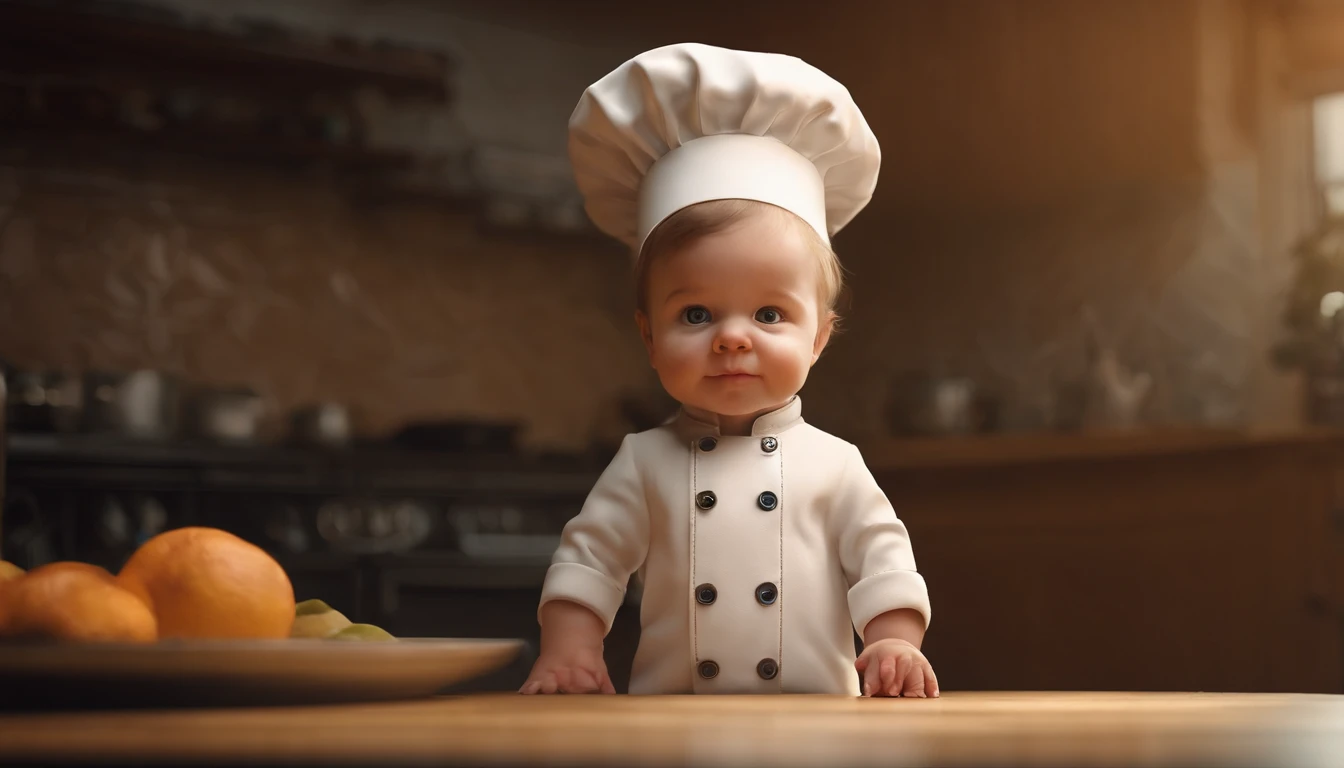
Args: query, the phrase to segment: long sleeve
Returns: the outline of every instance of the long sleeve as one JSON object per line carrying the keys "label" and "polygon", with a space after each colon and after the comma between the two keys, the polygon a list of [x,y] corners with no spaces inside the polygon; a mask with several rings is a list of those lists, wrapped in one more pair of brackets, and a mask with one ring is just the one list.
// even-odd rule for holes
{"label": "long sleeve", "polygon": [[648,552],[650,530],[648,510],[634,449],[634,436],[628,436],[589,494],[580,512],[566,524],[545,579],[539,608],[552,600],[565,599],[587,607],[603,620],[608,631],[623,600],[628,579],[643,564]]}
{"label": "long sleeve", "polygon": [[873,618],[892,610],[913,609],[923,616],[926,628],[931,618],[931,608],[926,583],[917,571],[913,551],[907,529],[863,461],[857,448],[849,444],[841,481],[834,497],[832,512],[841,563],[848,585],[848,601],[853,624],[861,638],[867,625]]}

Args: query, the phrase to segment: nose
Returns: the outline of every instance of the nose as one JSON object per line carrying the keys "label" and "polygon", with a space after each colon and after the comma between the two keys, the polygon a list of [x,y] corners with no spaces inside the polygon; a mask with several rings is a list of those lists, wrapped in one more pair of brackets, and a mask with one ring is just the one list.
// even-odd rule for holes
{"label": "nose", "polygon": [[729,321],[721,324],[714,337],[713,346],[714,351],[718,353],[750,351],[752,348],[751,338],[744,323]]}

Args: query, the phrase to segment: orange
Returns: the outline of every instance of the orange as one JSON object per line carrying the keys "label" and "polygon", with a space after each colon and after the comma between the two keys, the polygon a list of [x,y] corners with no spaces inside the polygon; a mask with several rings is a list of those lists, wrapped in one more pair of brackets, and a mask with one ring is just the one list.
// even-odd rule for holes
{"label": "orange", "polygon": [[12,563],[6,561],[0,560],[0,592],[4,591],[6,585],[11,581],[15,580],[24,575],[25,571]]}
{"label": "orange", "polygon": [[264,639],[289,637],[295,614],[295,600],[291,582],[282,567],[264,550],[230,533],[215,528],[189,527],[162,532],[139,547],[116,577],[120,584],[143,599],[154,613],[161,638]]}
{"label": "orange", "polygon": [[49,574],[59,572],[81,573],[99,578],[106,581],[112,581],[116,578],[108,571],[102,567],[88,563],[75,561],[60,561],[46,564],[33,569],[28,575],[40,573]]}
{"label": "orange", "polygon": [[24,574],[24,570],[13,564],[7,561],[0,560],[0,584],[10,580],[16,579]]}
{"label": "orange", "polygon": [[18,578],[8,582],[0,596],[0,637],[42,638],[81,641],[154,642],[157,636],[155,618],[141,599],[119,586],[110,573],[96,566],[73,562],[59,562],[38,567]]}

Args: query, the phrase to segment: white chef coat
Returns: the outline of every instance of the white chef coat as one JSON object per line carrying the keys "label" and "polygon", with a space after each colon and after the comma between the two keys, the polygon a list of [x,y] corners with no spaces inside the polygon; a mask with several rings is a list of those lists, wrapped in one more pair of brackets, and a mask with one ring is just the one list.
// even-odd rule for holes
{"label": "white chef coat", "polygon": [[852,631],[862,634],[869,621],[888,611],[913,608],[928,623],[931,613],[926,584],[916,567],[908,532],[853,445],[804,423],[800,397],[754,421],[751,436],[721,436],[717,427],[682,410],[664,426],[627,436],[576,516],[568,522],[546,577],[540,604],[563,598],[588,607],[603,620],[609,630],[632,573],[642,576],[641,635],[628,688],[632,694],[711,693],[803,693],[860,694]]}

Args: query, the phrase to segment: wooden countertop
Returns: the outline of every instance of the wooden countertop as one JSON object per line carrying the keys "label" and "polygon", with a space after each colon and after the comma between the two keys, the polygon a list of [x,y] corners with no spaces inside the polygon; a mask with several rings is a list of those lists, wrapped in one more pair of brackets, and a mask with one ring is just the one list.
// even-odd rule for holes
{"label": "wooden countertop", "polygon": [[62,763],[258,764],[497,765],[762,765],[1167,766],[1344,766],[1344,696],[1263,694],[949,693],[940,699],[858,699],[826,696],[680,697],[480,695],[382,704],[289,708],[83,713],[0,713],[0,764]]}
{"label": "wooden countertop", "polygon": [[873,471],[1030,464],[1142,458],[1270,447],[1297,446],[1344,447],[1344,431],[1319,428],[1289,429],[1136,428],[1132,430],[1078,432],[1074,433],[1032,433],[899,439],[875,439],[858,443],[867,464]]}

